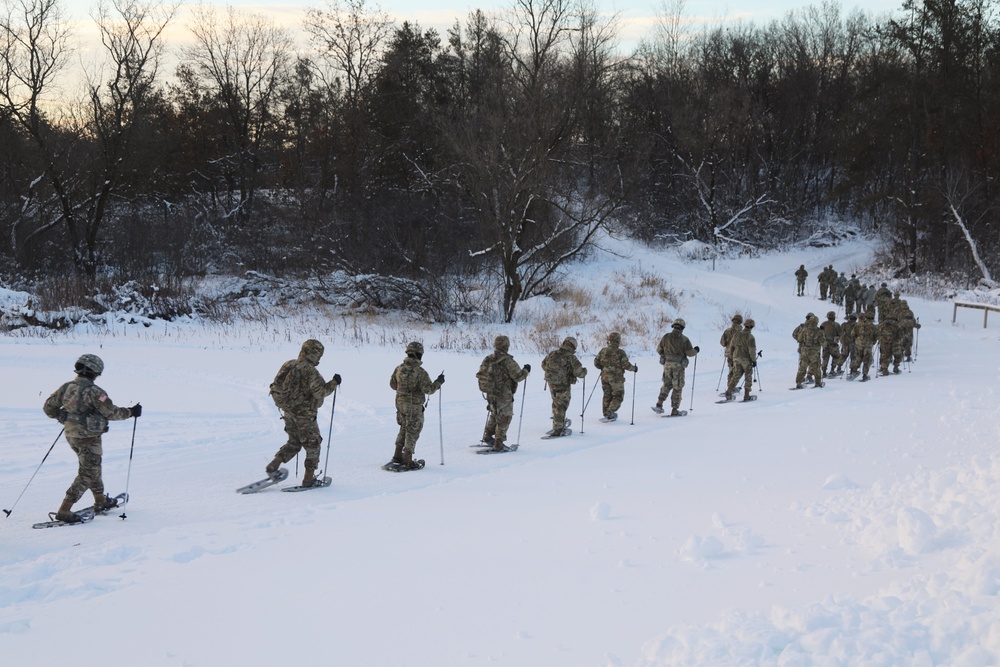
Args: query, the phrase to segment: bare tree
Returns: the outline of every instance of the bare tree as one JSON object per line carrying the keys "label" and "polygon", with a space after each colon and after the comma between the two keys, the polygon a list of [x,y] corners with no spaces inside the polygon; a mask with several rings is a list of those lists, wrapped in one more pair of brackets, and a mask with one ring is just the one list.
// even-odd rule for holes
{"label": "bare tree", "polygon": [[[136,0],[115,0],[99,4],[96,19],[105,51],[107,79],[98,74],[89,80],[87,100],[80,115],[59,111],[43,102],[67,56],[69,32],[58,0],[8,0],[0,37],[0,107],[31,140],[41,172],[31,183],[28,200],[35,204],[22,207],[22,216],[11,228],[11,243],[16,256],[20,254],[20,243],[26,243],[60,225],[65,229],[78,273],[93,277],[100,258],[101,228],[119,188],[124,164],[128,161],[136,127],[140,123],[155,74],[163,30],[175,14],[176,6]],[[19,226],[29,220],[33,228],[23,233]]]}
{"label": "bare tree", "polygon": [[191,28],[196,43],[185,51],[185,58],[214,97],[223,112],[229,136],[226,154],[219,157],[229,189],[230,201],[225,215],[234,217],[241,222],[247,221],[259,185],[257,181],[261,165],[261,150],[266,133],[276,114],[276,107],[280,86],[287,78],[292,51],[292,42],[287,32],[265,17],[239,11],[230,6],[223,12],[200,4],[195,11],[195,21]]}

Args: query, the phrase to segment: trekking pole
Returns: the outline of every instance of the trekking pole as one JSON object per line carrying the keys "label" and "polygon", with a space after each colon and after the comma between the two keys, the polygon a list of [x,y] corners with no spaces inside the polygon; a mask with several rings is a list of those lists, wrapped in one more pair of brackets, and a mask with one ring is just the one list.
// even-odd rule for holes
{"label": "trekking pole", "polygon": [[523,414],[525,399],[526,389],[526,385],[527,375],[524,380],[524,387],[522,387],[522,401],[520,411],[518,428],[517,439],[517,446],[519,446],[519,442],[523,420]]}
{"label": "trekking pole", "polygon": [[[587,405],[583,398],[586,394],[586,377],[582,377],[582,381],[581,404],[582,404],[580,429],[579,433],[584,435],[584,416]],[[596,382],[594,387],[596,389]]]}
{"label": "trekking pole", "polygon": [[[763,391],[760,381],[760,374],[759,369],[755,364],[754,369],[756,372],[758,388],[758,391],[761,392]],[[758,351],[757,357],[762,359],[762,351]]]}
{"label": "trekking pole", "polygon": [[694,387],[696,375],[697,365],[697,361],[698,355],[696,354],[694,358],[694,362],[692,375],[691,398],[689,409],[691,411],[693,411],[693,407]]}
{"label": "trekking pole", "polygon": [[720,374],[719,379],[717,383],[717,387],[716,391],[718,392],[721,387],[721,380],[724,372],[728,364],[728,360],[726,358],[724,353],[723,365],[720,370]]}
{"label": "trekking pole", "polygon": [[138,418],[139,417],[133,417],[133,429],[130,448],[129,463],[128,462],[125,490],[125,497],[122,506],[122,512],[119,516],[123,521],[127,518],[125,511],[129,498],[128,492],[130,480],[130,475],[132,462],[134,451],[135,436]]}
{"label": "trekking pole", "polygon": [[63,434],[65,429],[62,428],[47,452],[27,483],[21,493],[17,498],[11,508],[2,510],[8,518],[9,517],[39,470],[53,449],[56,443]]}
{"label": "trekking pole", "polygon": [[332,430],[338,389],[334,389],[333,395],[330,420],[328,432],[326,457],[324,463],[324,477],[328,468],[328,464],[332,435]]}
{"label": "trekking pole", "polygon": [[630,425],[634,425],[635,402],[636,386],[636,382],[637,370],[633,372],[633,395],[632,399],[631,420]]}
{"label": "trekking pole", "polygon": [[[913,356],[913,360],[917,359],[919,351],[919,333],[920,329],[918,328],[916,329],[915,344]],[[917,323],[919,324],[919,318],[916,319]]]}
{"label": "trekking pole", "polygon": [[444,465],[443,433],[442,406],[442,399],[443,387],[439,387],[439,433],[440,453],[441,461],[440,465]]}
{"label": "trekking pole", "polygon": [[[586,402],[583,407],[583,412],[585,412],[593,395],[594,394],[599,383],[595,383],[594,387],[593,387],[589,397],[587,398]],[[603,377],[603,368],[600,375],[599,374],[599,379]],[[581,412],[581,421],[584,415]],[[582,432],[582,420],[581,422],[581,434]],[[584,394],[585,392],[585,384],[584,385]],[[583,381],[585,382],[585,377]]]}

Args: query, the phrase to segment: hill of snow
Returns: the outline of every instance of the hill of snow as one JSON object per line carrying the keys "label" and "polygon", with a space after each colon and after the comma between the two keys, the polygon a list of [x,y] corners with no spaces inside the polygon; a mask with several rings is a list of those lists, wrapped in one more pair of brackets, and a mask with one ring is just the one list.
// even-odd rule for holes
{"label": "hill of snow", "polygon": [[[516,361],[539,366],[529,313],[561,307],[543,299],[527,305],[520,323],[481,332],[465,327],[275,320],[248,326],[133,325],[0,340],[0,354],[7,379],[0,391],[5,436],[0,461],[0,504],[11,509],[59,431],[40,409],[45,397],[71,376],[72,363],[81,352],[99,353],[107,365],[100,383],[119,406],[142,401],[144,416],[134,422],[115,422],[104,439],[104,478],[109,492],[130,491],[126,520],[107,515],[83,526],[33,531],[30,525],[56,509],[76,470],[76,459],[61,439],[0,528],[0,651],[4,664],[21,666],[418,665],[451,666],[893,665],[973,667],[1000,663],[1000,482],[997,327],[966,311],[953,326],[951,304],[907,298],[922,324],[917,359],[902,374],[865,383],[831,380],[826,388],[792,392],[797,355],[790,333],[809,310],[823,316],[830,304],[795,295],[793,272],[803,262],[813,278],[826,263],[849,272],[866,266],[872,253],[862,241],[839,246],[707,264],[627,245],[574,270],[573,281],[599,292],[614,276],[652,271],[676,292],[676,302],[595,300],[587,317],[564,332],[581,337],[581,358],[592,374],[573,390],[574,436],[543,442],[550,410],[540,371],[529,376],[511,434],[517,453],[486,457],[473,454],[487,414],[473,375],[484,352],[438,350],[445,337],[491,340],[496,331],[512,336]],[[297,494],[270,490],[248,497],[233,489],[258,478],[285,436],[266,389],[275,371],[311,335],[328,343],[320,372],[345,378],[333,412],[328,471],[333,487]],[[397,430],[388,379],[409,336],[426,341],[426,370],[448,376],[441,395],[432,396],[418,452],[427,468],[407,475],[382,472]],[[580,423],[582,397],[594,387],[593,358],[607,329],[632,316],[648,318],[623,343],[639,370],[616,424],[599,424],[599,394]],[[734,310],[754,316],[761,358],[758,402],[715,405],[723,358],[717,340]],[[678,314],[701,353],[688,372],[683,419],[663,419],[649,411],[661,382],[654,343]],[[373,327],[371,344],[343,334],[351,327]],[[331,426],[331,401],[319,413],[324,437]]]}

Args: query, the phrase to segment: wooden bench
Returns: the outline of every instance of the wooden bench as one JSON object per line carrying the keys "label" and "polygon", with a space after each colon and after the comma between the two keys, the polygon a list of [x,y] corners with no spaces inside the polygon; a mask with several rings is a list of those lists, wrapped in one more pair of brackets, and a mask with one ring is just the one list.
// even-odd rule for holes
{"label": "wooden bench", "polygon": [[984,328],[987,328],[988,322],[988,313],[991,311],[1000,312],[1000,306],[981,303],[954,301],[953,320],[953,324],[955,324],[957,316],[957,311],[959,307],[975,309],[980,309],[984,311]]}

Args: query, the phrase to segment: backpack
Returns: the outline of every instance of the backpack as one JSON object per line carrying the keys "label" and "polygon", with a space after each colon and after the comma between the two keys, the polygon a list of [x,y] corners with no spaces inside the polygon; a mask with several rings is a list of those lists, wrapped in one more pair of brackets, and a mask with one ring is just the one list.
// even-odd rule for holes
{"label": "backpack", "polygon": [[[506,379],[502,374],[502,369],[498,361],[498,353],[495,352],[485,357],[476,375],[478,382],[479,389],[483,394],[494,394]],[[517,384],[511,380],[512,392],[516,392]]]}
{"label": "backpack", "polygon": [[565,368],[562,359],[561,349],[557,349],[547,354],[543,360],[541,366],[544,372],[544,379],[550,385],[557,385],[566,381],[565,374]]}
{"label": "backpack", "polygon": [[295,380],[298,374],[294,371],[298,360],[291,360],[284,363],[280,368],[269,388],[269,393],[276,406],[283,411],[289,410],[298,403],[298,384]]}

